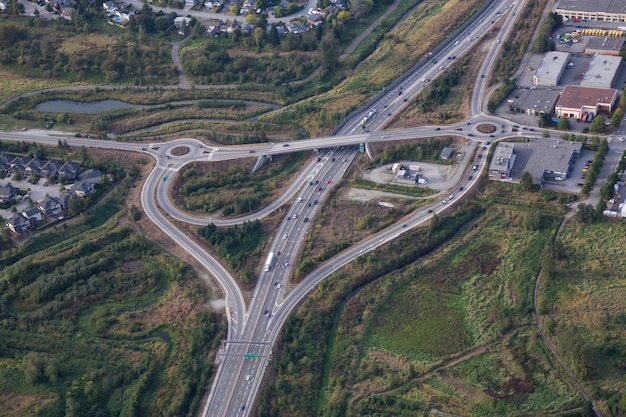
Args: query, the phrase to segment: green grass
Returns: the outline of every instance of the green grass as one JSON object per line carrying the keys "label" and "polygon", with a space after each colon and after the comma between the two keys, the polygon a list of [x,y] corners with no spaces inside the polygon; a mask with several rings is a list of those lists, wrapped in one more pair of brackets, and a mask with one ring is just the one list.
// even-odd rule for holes
{"label": "green grass", "polygon": [[458,305],[460,300],[458,295],[437,291],[418,285],[411,285],[391,294],[383,305],[377,312],[377,318],[370,323],[371,328],[364,343],[366,349],[375,348],[393,352],[401,356],[405,356],[415,359],[433,360],[433,358],[443,358],[467,349],[470,344],[470,337],[463,324],[462,312]]}

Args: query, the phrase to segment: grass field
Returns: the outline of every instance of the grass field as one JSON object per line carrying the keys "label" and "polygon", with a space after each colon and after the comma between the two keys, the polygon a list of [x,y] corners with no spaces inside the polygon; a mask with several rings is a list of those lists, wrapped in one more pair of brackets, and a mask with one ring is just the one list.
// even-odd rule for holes
{"label": "grass field", "polygon": [[583,225],[573,220],[566,225],[559,238],[562,245],[552,276],[546,280],[541,289],[539,303],[542,309],[546,330],[572,372],[579,377],[583,384],[599,402],[605,415],[615,415],[621,401],[621,412],[626,410],[626,382],[623,377],[626,367],[626,265],[623,261],[623,255],[626,244],[626,222],[605,220],[595,224]]}
{"label": "grass field", "polygon": [[542,255],[558,225],[559,217],[545,217],[541,229],[529,230],[525,224],[526,213],[529,209],[492,205],[481,219],[469,225],[454,239],[426,258],[387,276],[360,290],[347,301],[339,319],[335,338],[330,342],[333,347],[319,407],[323,414],[345,408],[346,416],[379,415],[408,415],[433,408],[457,415],[542,415],[582,406],[581,400],[566,382],[558,378],[541,342],[532,328],[532,287],[541,263]]}

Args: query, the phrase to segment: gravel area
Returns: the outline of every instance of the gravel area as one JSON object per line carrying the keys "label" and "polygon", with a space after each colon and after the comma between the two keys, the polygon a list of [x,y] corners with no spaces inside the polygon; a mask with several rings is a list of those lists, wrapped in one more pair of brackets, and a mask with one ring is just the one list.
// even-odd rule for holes
{"label": "gravel area", "polygon": [[409,187],[427,187],[440,191],[449,187],[447,182],[455,173],[459,164],[449,165],[444,165],[440,164],[411,161],[399,161],[402,165],[408,168],[412,166],[419,166],[419,175],[428,181],[428,185],[415,185],[413,181],[409,180],[396,180],[391,170],[393,164],[389,164],[365,171],[362,175],[363,179],[377,183],[403,185]]}

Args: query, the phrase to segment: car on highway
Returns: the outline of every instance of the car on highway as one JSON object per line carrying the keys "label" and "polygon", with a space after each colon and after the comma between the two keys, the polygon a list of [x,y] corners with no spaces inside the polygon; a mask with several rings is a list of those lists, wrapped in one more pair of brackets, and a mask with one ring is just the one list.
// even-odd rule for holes
{"label": "car on highway", "polygon": [[302,201],[302,197],[298,197],[297,202],[297,203],[301,203]]}
{"label": "car on highway", "polygon": [[331,182],[331,180],[327,180],[326,183],[326,184],[330,184]]}
{"label": "car on highway", "polygon": [[298,214],[294,213],[292,217],[293,217],[294,220],[298,218]]}
{"label": "car on highway", "polygon": [[255,153],[256,151],[252,149],[251,150],[250,148],[249,153]]}
{"label": "car on highway", "polygon": [[427,211],[429,214],[433,212],[433,211],[434,210],[430,209]]}
{"label": "car on highway", "polygon": [[621,136],[617,139],[621,142],[624,142],[624,137]]}
{"label": "car on highway", "polygon": [[286,143],[281,146],[285,147],[287,147],[291,146],[287,143]]}
{"label": "car on highway", "polygon": [[287,234],[284,234],[282,238],[284,240],[288,239],[287,238]]}
{"label": "car on highway", "polygon": [[321,159],[319,156],[317,159],[317,162],[320,162],[321,160]]}
{"label": "car on highway", "polygon": [[468,178],[468,180],[472,180],[473,178],[474,177],[470,175]]}

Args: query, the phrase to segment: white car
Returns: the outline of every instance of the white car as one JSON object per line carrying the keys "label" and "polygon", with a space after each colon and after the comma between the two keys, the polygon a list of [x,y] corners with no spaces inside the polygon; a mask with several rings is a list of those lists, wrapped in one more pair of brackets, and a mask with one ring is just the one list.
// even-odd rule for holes
{"label": "white car", "polygon": [[283,240],[286,240],[287,236],[287,234],[284,234],[283,236]]}
{"label": "white car", "polygon": [[618,138],[620,142],[624,142],[624,137],[621,136]]}

